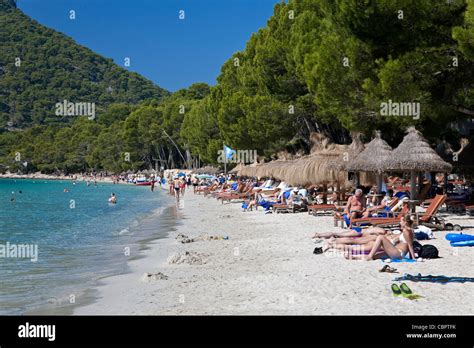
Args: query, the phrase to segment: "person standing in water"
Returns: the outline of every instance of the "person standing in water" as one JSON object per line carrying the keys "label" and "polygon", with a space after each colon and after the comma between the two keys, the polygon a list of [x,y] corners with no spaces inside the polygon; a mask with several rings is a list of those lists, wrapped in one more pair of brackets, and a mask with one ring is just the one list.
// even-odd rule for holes
{"label": "person standing in water", "polygon": [[151,181],[151,192],[153,192],[155,187],[155,179],[154,177]]}
{"label": "person standing in water", "polygon": [[109,202],[113,204],[116,204],[117,203],[117,199],[114,192],[113,194],[112,192],[110,199],[109,197]]}

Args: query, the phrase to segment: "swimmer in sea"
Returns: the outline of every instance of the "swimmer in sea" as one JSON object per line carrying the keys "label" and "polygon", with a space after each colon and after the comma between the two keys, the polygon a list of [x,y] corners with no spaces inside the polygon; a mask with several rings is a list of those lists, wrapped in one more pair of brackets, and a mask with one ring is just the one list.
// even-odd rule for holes
{"label": "swimmer in sea", "polygon": [[117,203],[117,199],[116,198],[115,193],[112,193],[110,199],[109,197],[109,202],[113,204],[116,204]]}

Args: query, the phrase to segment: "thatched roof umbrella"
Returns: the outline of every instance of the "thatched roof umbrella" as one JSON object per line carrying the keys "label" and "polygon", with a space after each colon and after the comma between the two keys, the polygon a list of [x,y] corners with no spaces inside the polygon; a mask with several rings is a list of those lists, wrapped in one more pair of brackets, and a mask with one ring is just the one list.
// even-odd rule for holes
{"label": "thatched roof umbrella", "polygon": [[366,145],[365,149],[346,164],[346,169],[350,171],[361,172],[374,172],[377,176],[377,184],[378,192],[380,193],[382,185],[382,173],[390,169],[387,161],[392,157],[392,148],[388,143],[381,138],[381,132],[376,130],[374,139]]}
{"label": "thatched roof umbrella", "polygon": [[240,171],[239,175],[244,176],[250,177],[254,177],[257,176],[257,171],[258,167],[264,165],[257,162],[252,163],[252,164],[244,166]]}
{"label": "thatched roof umbrella", "polygon": [[408,134],[404,138],[397,148],[393,150],[392,155],[387,162],[389,170],[410,172],[410,195],[412,202],[416,197],[416,173],[429,172],[449,172],[452,170],[452,166],[441,158],[430,146],[428,142],[415,127],[409,127],[407,130]]}
{"label": "thatched roof umbrella", "polygon": [[[343,170],[348,171],[346,167],[349,161],[354,158],[365,149],[365,145],[362,141],[362,134],[358,132],[351,132],[352,141],[350,145],[335,145],[338,147],[337,149],[340,153],[338,160],[333,162],[330,167],[331,169],[339,171]],[[335,152],[329,148],[322,151],[323,153],[330,152]]]}
{"label": "thatched roof umbrella", "polygon": [[238,163],[233,169],[229,171],[230,174],[234,174],[241,175],[240,172],[245,166],[244,163]]}
{"label": "thatched roof umbrella", "polygon": [[221,171],[219,170],[221,169],[210,166],[204,166],[206,167],[199,168],[196,170],[192,172],[195,174],[210,174],[212,175],[217,174]]}
{"label": "thatched roof umbrella", "polygon": [[345,183],[345,175],[343,172],[332,170],[329,166],[338,159],[339,153],[329,154],[316,153],[311,155],[303,157],[297,160],[287,161],[280,166],[275,176],[285,181],[291,185],[322,184],[341,183]]}

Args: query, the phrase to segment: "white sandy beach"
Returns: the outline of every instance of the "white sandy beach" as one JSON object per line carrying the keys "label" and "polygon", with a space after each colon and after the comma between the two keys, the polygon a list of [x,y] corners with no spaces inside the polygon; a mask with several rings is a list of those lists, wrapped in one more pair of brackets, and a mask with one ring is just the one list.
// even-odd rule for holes
{"label": "white sandy beach", "polygon": [[[435,232],[437,239],[427,242],[438,247],[442,258],[414,263],[393,263],[400,274],[378,273],[383,261],[349,261],[337,255],[316,255],[312,253],[315,245],[310,237],[316,231],[338,231],[341,227],[334,227],[332,217],[313,217],[306,213],[290,214],[264,214],[261,209],[257,212],[241,212],[240,203],[221,204],[213,198],[206,198],[188,191],[177,213],[181,221],[176,230],[170,232],[168,238],[157,240],[143,253],[146,257],[130,262],[131,273],[107,278],[99,289],[98,302],[75,309],[74,314],[213,315],[332,315],[472,315],[474,311],[474,283],[421,283],[407,282],[413,292],[422,296],[418,301],[393,296],[390,287],[394,278],[404,273],[417,274],[474,277],[474,248],[451,248],[444,238],[445,232]],[[168,264],[168,257],[188,251],[208,255],[204,264]],[[183,244],[174,239],[180,233],[193,237],[204,234],[228,236],[230,240],[209,240]],[[464,226],[471,226],[464,233],[474,233],[474,218],[454,216],[452,220]],[[141,277],[146,273],[162,272],[169,278],[144,282]]]}

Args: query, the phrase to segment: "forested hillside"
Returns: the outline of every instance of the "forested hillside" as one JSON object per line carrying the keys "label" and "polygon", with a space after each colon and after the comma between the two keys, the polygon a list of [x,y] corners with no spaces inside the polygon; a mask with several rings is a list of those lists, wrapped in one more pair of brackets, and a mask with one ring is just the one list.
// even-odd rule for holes
{"label": "forested hillside", "polygon": [[0,127],[16,127],[23,128],[33,125],[66,122],[71,118],[55,116],[55,104],[65,99],[69,101],[94,103],[98,111],[105,110],[109,104],[118,102],[125,103],[137,103],[145,99],[160,98],[168,93],[140,75],[126,70],[113,63],[112,59],[107,59],[76,43],[69,37],[41,25],[21,12],[12,0],[0,0]]}
{"label": "forested hillside", "polygon": [[[25,131],[0,133],[0,170],[53,171],[109,170],[115,172],[148,168],[158,161],[165,166],[185,166],[190,158],[200,158],[203,162],[216,163],[223,142],[235,149],[257,150],[259,155],[269,158],[282,149],[291,152],[308,150],[310,131],[326,132],[336,143],[350,142],[349,131],[362,131],[369,139],[374,129],[381,129],[384,137],[394,146],[400,141],[407,126],[414,125],[433,143],[445,139],[455,144],[459,138],[456,129],[449,127],[451,121],[472,119],[474,114],[474,0],[426,1],[397,0],[358,1],[336,0],[291,0],[276,5],[267,25],[252,36],[243,51],[237,52],[224,63],[216,85],[197,84],[159,100],[160,92],[143,78],[128,73],[86,50],[94,60],[84,59],[78,70],[69,62],[63,62],[69,68],[53,69],[56,79],[45,70],[38,74],[32,69],[23,82],[9,77],[8,70],[13,68],[15,53],[2,49],[2,55],[8,55],[7,72],[2,72],[0,80],[2,97],[4,121],[6,116],[17,125],[37,124]],[[97,119],[75,118],[72,124],[44,123],[48,121],[47,87],[33,86],[43,80],[54,81],[60,89],[49,89],[54,100],[63,99],[64,93],[78,93],[82,88],[90,90],[104,108],[98,114]],[[380,113],[381,104],[390,101],[404,103],[420,103],[420,117],[402,116],[385,116]],[[50,54],[41,43],[42,50],[31,55],[39,65],[72,52],[59,47]],[[28,165],[24,167],[14,160],[15,152],[21,152]],[[13,98],[25,109],[20,110],[3,99],[3,95]],[[20,42],[26,38],[19,32],[7,41]],[[27,18],[16,10],[7,10],[15,13],[7,18]],[[82,76],[72,82],[62,74]],[[124,153],[130,153],[130,161],[124,161]],[[157,99],[136,103],[149,97]],[[94,84],[93,79],[99,77],[99,82]],[[111,84],[113,92],[106,91]],[[81,85],[71,87],[70,82]],[[21,43],[14,48],[21,50]]]}

